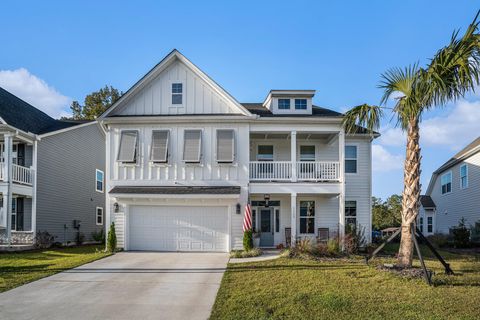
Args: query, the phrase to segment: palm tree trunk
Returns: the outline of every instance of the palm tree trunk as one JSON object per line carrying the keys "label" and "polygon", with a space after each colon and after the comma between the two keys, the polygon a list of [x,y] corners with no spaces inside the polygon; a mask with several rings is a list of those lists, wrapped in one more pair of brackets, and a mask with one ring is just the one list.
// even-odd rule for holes
{"label": "palm tree trunk", "polygon": [[411,224],[415,221],[419,208],[420,186],[420,167],[421,159],[419,141],[419,118],[410,120],[407,132],[407,140],[406,157],[404,167],[404,186],[402,202],[402,223],[401,240],[398,255],[398,265],[402,267],[412,267],[413,251],[413,240],[411,230]]}

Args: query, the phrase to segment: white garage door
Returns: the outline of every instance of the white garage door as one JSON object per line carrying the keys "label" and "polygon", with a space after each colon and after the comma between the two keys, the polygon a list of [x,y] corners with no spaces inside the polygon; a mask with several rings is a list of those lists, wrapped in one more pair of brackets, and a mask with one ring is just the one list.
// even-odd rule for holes
{"label": "white garage door", "polygon": [[131,206],[129,213],[129,250],[179,251],[219,251],[223,252],[228,251],[227,240],[228,242],[228,211],[227,207],[208,207],[186,206]]}

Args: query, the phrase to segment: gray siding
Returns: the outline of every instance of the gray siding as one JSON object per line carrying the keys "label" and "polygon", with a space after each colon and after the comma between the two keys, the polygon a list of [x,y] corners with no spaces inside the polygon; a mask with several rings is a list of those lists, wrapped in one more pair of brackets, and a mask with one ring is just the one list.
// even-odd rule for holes
{"label": "gray siding", "polygon": [[105,193],[95,192],[95,169],[105,170],[105,143],[104,136],[96,124],[92,124],[50,136],[43,137],[38,144],[37,199],[37,231],[47,231],[57,237],[56,241],[61,242],[74,241],[76,237],[76,231],[73,227],[73,219],[81,220],[81,226],[80,230],[85,236],[86,241],[91,240],[91,232],[101,230],[103,226],[96,226],[96,207],[104,207],[105,201]]}
{"label": "gray siding", "polygon": [[[476,221],[480,220],[480,152],[466,159],[461,163],[457,164],[444,172],[436,176],[430,195],[436,204],[435,225],[435,233],[448,233],[450,227],[458,225],[459,220],[463,217],[466,221],[467,225],[473,225]],[[449,171],[452,171],[452,192],[448,194],[441,194],[441,175]],[[465,190],[460,188],[460,166],[465,163],[468,165],[468,186]]]}

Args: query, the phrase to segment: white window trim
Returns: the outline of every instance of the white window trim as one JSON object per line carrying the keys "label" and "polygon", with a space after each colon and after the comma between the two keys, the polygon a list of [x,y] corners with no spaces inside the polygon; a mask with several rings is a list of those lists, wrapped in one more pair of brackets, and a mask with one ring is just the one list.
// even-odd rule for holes
{"label": "white window trim", "polygon": [[359,144],[355,143],[345,143],[344,146],[344,150],[348,146],[354,146],[356,147],[357,157],[355,158],[347,158],[346,155],[346,149],[344,152],[345,157],[344,162],[347,160],[356,160],[356,173],[346,172],[346,168],[345,163],[343,163],[344,169],[344,173],[347,175],[358,175],[359,173]]}
{"label": "white window trim", "polygon": [[[229,128],[219,128],[215,130],[215,161],[216,161],[218,165],[234,165],[237,159],[237,133],[235,129]],[[232,161],[218,160],[218,131],[233,131],[233,144],[232,157]]]}
{"label": "white window trim", "polygon": [[[453,192],[453,176],[452,171],[447,171],[449,172],[446,172],[440,176],[440,187],[441,185],[440,191],[441,195],[445,195],[450,194]],[[449,175],[450,173],[450,183],[451,187],[449,192],[447,192],[443,193],[443,189],[442,178],[447,175]]]}
{"label": "white window trim", "polygon": [[[203,150],[204,130],[200,128],[184,128],[183,130],[182,143],[183,141],[181,160],[186,166],[203,166]],[[188,131],[200,131],[200,144],[199,161],[197,162],[192,162],[184,160],[185,146],[185,132]]]}
{"label": "white window trim", "polygon": [[[317,161],[317,149],[318,149],[316,144],[314,143],[303,142],[298,145],[298,161],[307,161],[305,162]],[[301,155],[301,147],[304,146],[313,146],[315,150],[314,158],[312,159],[306,160],[302,160]]]}
{"label": "white window trim", "polygon": [[[469,185],[468,172],[468,165],[469,164],[465,163],[461,165],[459,169],[459,179],[460,189],[467,189]],[[465,176],[466,180],[466,184],[464,188],[462,185],[462,178],[461,171],[462,167],[465,167],[466,169],[466,174]]]}
{"label": "white window trim", "polygon": [[[151,165],[166,166],[169,164],[170,158],[170,146],[171,130],[169,129],[153,129],[151,132],[150,142],[149,149],[149,162]],[[167,148],[166,161],[162,161],[154,160],[152,159],[153,143],[153,133],[157,131],[164,131],[168,132],[167,141]]]}
{"label": "white window trim", "polygon": [[[104,193],[105,187],[105,178],[104,171],[100,170],[101,169],[96,169],[95,172],[95,188],[96,192],[103,193]],[[102,174],[103,179],[102,184],[102,190],[98,190],[97,187],[97,181],[98,183],[97,176],[98,172],[101,172]]]}
{"label": "white window trim", "polygon": [[[256,149],[256,161],[275,161],[275,145],[273,144],[259,143],[261,144],[257,144]],[[262,146],[271,146],[272,148],[272,160],[265,160],[259,159],[259,147]]]}
{"label": "white window trim", "polygon": [[[303,111],[308,110],[308,99],[306,98],[295,98],[291,99],[293,100],[293,109],[299,111]],[[305,100],[306,104],[305,103],[305,108],[303,109],[297,109],[296,106],[296,100]]]}
{"label": "white window trim", "polygon": [[[292,108],[292,99],[290,98],[278,98],[277,101],[277,109],[280,110],[284,111],[285,110],[291,110]],[[285,109],[286,108],[280,108],[279,101],[281,100],[288,100],[289,102],[289,107]]]}
{"label": "white window trim", "polygon": [[[97,226],[100,226],[104,224],[104,211],[103,207],[96,207],[95,216],[95,222]],[[101,213],[102,221],[101,223],[98,223],[98,211],[101,210],[102,214]]]}
{"label": "white window trim", "polygon": [[[425,233],[428,234],[433,234],[434,232],[434,216],[432,215],[427,216],[426,214],[426,219],[424,221],[425,229]],[[430,225],[428,222],[428,221],[430,217],[432,222]],[[428,231],[428,226],[431,225],[431,231]]]}
{"label": "white window trim", "polygon": [[[185,105],[185,97],[186,99],[185,90],[185,81],[179,80],[171,80],[169,83],[169,89],[168,87],[169,93],[169,99],[170,97],[169,104],[168,104],[170,108],[183,108]],[[172,102],[172,98],[174,93],[172,91],[172,84],[182,84],[182,104],[173,104]]]}
{"label": "white window trim", "polygon": [[[298,234],[304,236],[314,236],[316,235],[317,223],[317,201],[313,200],[300,199],[298,203],[298,218],[299,216],[298,225]],[[301,219],[312,219],[312,217],[307,217],[309,216],[302,217],[300,213],[301,213],[301,202],[314,202],[314,213],[315,213],[313,217],[314,223],[314,228],[313,233],[301,233]]]}
{"label": "white window trim", "polygon": [[[117,148],[117,152],[116,161],[120,166],[125,167],[130,167],[139,166],[141,162],[142,150],[141,151],[140,136],[140,129],[136,128],[131,128],[133,129],[124,129],[120,130],[118,139]],[[137,132],[137,146],[136,161],[134,162],[126,162],[119,160],[118,159],[120,149],[122,134],[124,132],[130,132],[128,131],[133,131]]]}

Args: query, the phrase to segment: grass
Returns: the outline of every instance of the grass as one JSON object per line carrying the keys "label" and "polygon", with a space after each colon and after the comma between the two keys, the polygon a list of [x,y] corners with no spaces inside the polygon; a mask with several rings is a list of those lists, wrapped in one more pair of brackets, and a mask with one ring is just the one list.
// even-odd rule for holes
{"label": "grass", "polygon": [[[478,319],[480,308],[478,301],[480,294],[480,255],[466,255],[441,252],[457,275],[451,276],[444,275],[442,265],[423,249],[428,267],[436,272],[433,278],[434,287],[430,287],[421,279],[405,279],[391,273],[377,270],[375,265],[395,261],[391,258],[375,258],[368,267],[360,257],[321,262],[308,260],[282,258],[275,260],[252,263],[230,264],[225,274],[210,319],[404,319]],[[395,245],[386,249],[393,252]],[[416,260],[415,265],[420,265]]]}
{"label": "grass", "polygon": [[102,252],[104,246],[82,246],[78,247],[61,248],[41,250],[28,252],[0,253],[0,293],[19,286],[62,271],[73,268],[109,255],[109,253]]}

